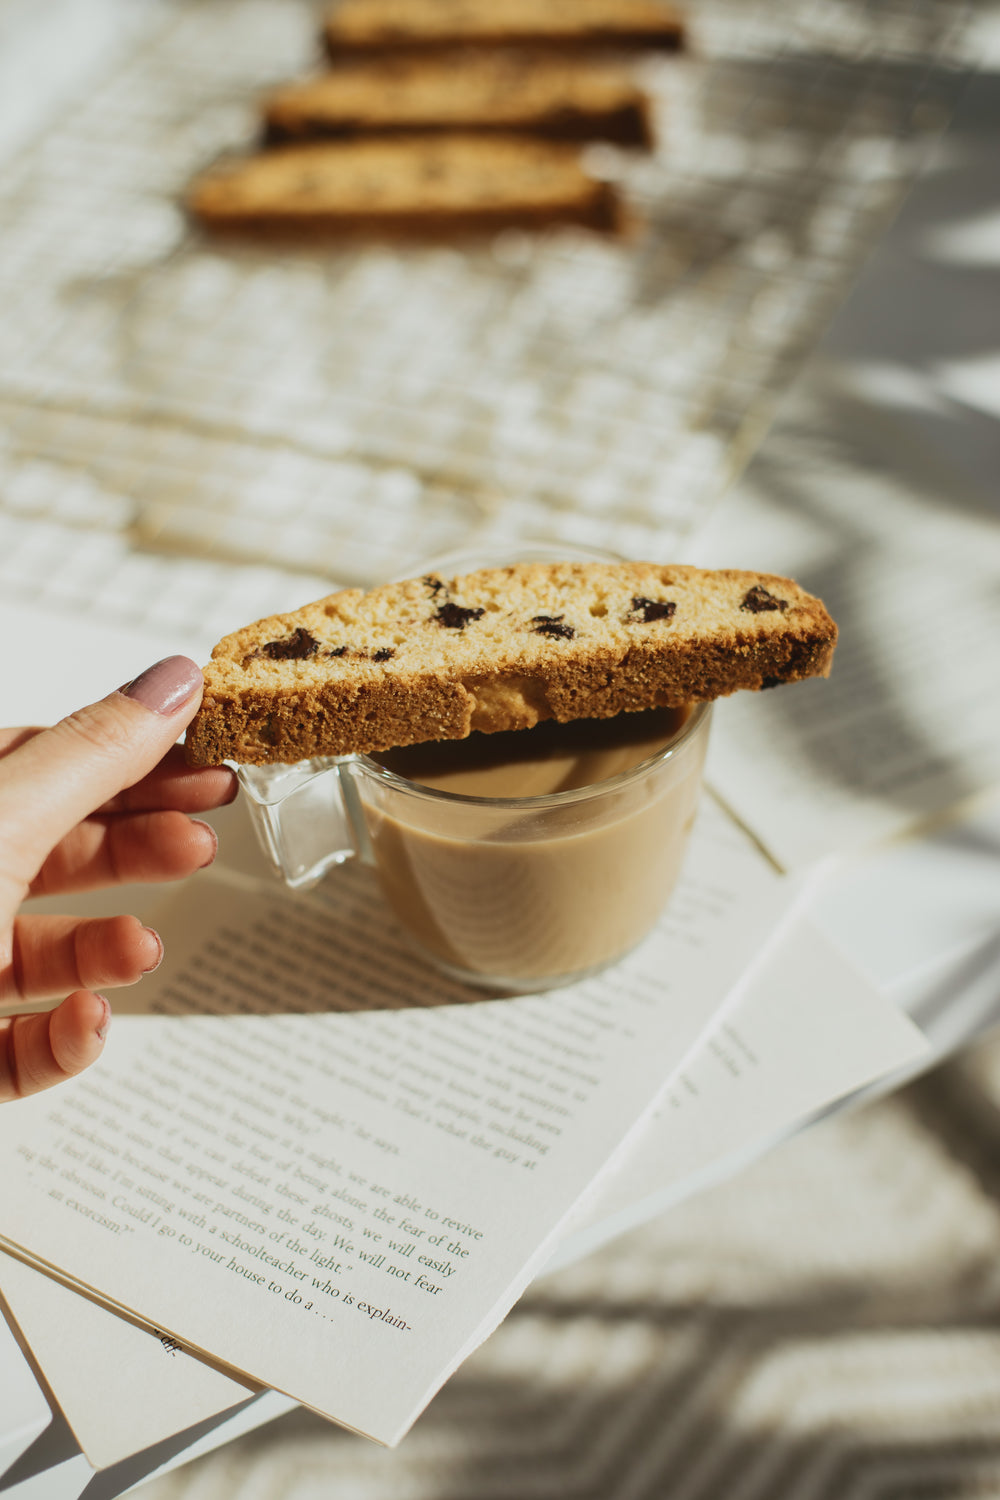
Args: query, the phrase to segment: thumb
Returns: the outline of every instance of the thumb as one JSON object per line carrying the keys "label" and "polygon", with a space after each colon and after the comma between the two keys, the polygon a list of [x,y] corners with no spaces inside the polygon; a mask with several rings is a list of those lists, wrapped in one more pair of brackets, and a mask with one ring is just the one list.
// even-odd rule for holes
{"label": "thumb", "polygon": [[186,656],[171,656],[149,668],[130,683],[100,701],[75,712],[50,729],[41,731],[5,757],[0,765],[0,873],[27,885],[53,847],[77,824],[114,795],[141,779],[159,762],[193,716],[201,699],[203,680],[199,667]]}

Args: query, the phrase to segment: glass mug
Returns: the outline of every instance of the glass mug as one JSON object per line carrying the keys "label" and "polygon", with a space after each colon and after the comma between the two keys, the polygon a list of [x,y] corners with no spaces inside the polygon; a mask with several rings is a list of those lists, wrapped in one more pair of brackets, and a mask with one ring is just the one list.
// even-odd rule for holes
{"label": "glass mug", "polygon": [[[667,737],[649,754],[606,778],[539,795],[486,796],[441,789],[399,773],[376,757],[362,755],[238,769],[258,837],[273,867],[293,889],[306,889],[343,861],[357,857],[374,869],[384,896],[405,931],[431,961],[452,977],[489,989],[525,993],[569,983],[605,968],[636,946],[655,924],[676,882],[694,817],[707,745],[712,705],[699,704],[677,714],[659,711]],[[499,559],[455,555],[418,570],[457,573],[524,560],[609,560],[608,555],[536,546]],[[570,749],[583,726],[566,725],[554,730]],[[629,714],[604,724],[639,721],[651,716]],[[407,759],[406,750],[385,758]]]}

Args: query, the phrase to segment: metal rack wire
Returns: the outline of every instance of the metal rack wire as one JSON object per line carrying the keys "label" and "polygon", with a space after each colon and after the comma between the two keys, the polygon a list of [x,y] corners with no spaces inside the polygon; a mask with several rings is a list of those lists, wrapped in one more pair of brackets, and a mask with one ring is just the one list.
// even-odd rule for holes
{"label": "metal rack wire", "polygon": [[[657,104],[661,145],[647,158],[594,147],[593,169],[618,178],[644,225],[632,243],[609,243],[576,231],[502,235],[481,247],[315,246],[306,251],[215,241],[187,224],[181,205],[187,181],[219,153],[254,141],[260,91],[316,63],[317,7],[306,0],[160,0],[124,57],[0,172],[0,520],[43,520],[61,532],[96,529],[148,554],[275,565],[362,583],[396,571],[402,559],[476,540],[546,537],[662,557],[674,552],[752,451],[791,372],[809,349],[949,113],[966,72],[967,6],[949,1],[793,0],[778,11],[761,3],[699,0],[689,55],[639,65]],[[28,588],[27,575],[0,563],[4,589]]]}

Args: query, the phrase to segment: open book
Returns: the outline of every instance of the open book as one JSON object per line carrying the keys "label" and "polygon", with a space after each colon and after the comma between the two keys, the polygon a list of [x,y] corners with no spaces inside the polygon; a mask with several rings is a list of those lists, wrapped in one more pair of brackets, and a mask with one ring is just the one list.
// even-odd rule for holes
{"label": "open book", "polygon": [[[492,1001],[433,975],[396,941],[365,870],[342,871],[312,896],[292,898],[232,872],[207,873],[186,885],[157,917],[171,960],[136,991],[147,1014],[118,1016],[100,1069],[21,1106],[4,1125],[0,1233],[6,1248],[246,1383],[274,1388],[357,1431],[396,1443],[449,1374],[500,1320],[634,1142],[700,1039],[744,998],[756,957],[764,964],[794,895],[745,837],[706,800],[681,886],[655,934],[625,962],[597,979],[545,995]],[[921,1050],[919,1032],[874,1003],[879,1043],[860,1072],[895,1066]]]}
{"label": "open book", "polygon": [[[919,1034],[804,922],[793,922],[784,940],[761,962],[749,987],[724,1020],[712,1029],[620,1163],[579,1206],[555,1248],[551,1264],[577,1257],[661,1207],[665,1196],[676,1202],[761,1152],[811,1114],[889,1070],[914,1065],[924,1052]],[[256,1390],[183,1351],[170,1337],[153,1334],[10,1256],[3,1256],[0,1277],[6,1307],[37,1360],[80,1445],[95,1467],[104,1467],[252,1399]],[[100,1380],[94,1379],[96,1350],[100,1350]]]}

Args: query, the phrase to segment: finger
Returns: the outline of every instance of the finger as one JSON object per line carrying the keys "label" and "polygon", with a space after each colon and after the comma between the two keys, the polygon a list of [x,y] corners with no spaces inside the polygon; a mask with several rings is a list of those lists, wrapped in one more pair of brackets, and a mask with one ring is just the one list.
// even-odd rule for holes
{"label": "finger", "polygon": [[81,919],[70,916],[29,915],[16,919],[8,961],[0,966],[0,1003],[10,1004],[54,998],[76,989],[100,989],[129,986],[159,965],[164,949],[157,932],[142,925],[135,917],[123,915],[110,918]]}
{"label": "finger", "polygon": [[41,726],[27,726],[25,727],[16,727],[0,728],[0,757],[42,732]]}
{"label": "finger", "polygon": [[205,812],[226,805],[234,800],[238,792],[238,783],[234,772],[227,767],[190,767],[186,765],[182,747],[174,744],[156,767],[136,784],[112,798],[98,810],[103,813],[172,809],[187,813]]}
{"label": "finger", "polygon": [[[125,789],[96,810],[102,813],[172,808],[187,813],[205,812],[227,805],[236,798],[239,788],[235,773],[228,767],[191,767],[186,764],[182,745],[171,746],[159,764],[132,787]],[[39,726],[0,729],[0,757],[45,731]]]}
{"label": "finger", "polygon": [[0,1022],[0,1102],[33,1094],[80,1073],[100,1056],[110,1026],[111,1010],[107,1000],[101,995],[77,991],[48,1013],[15,1017]]}
{"label": "finger", "polygon": [[32,896],[69,893],[117,883],[179,880],[212,863],[219,844],[214,830],[206,823],[176,811],[124,814],[86,819],[68,834],[45,860],[29,891]]}
{"label": "finger", "polygon": [[0,825],[6,833],[2,869],[9,883],[26,889],[54,845],[76,824],[127,787],[134,786],[158,764],[198,708],[203,682],[201,672],[190,659],[177,655],[155,665],[125,687],[20,744],[0,762]]}

